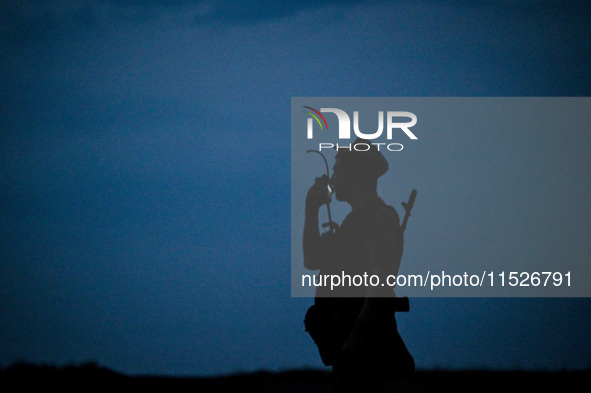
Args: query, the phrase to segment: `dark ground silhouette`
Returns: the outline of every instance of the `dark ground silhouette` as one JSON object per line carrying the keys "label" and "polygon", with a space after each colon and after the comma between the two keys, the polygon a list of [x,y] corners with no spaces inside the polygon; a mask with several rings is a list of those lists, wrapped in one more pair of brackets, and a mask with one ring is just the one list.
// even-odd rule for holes
{"label": "dark ground silhouette", "polygon": [[[297,392],[328,393],[333,391],[331,371],[325,370],[297,370],[278,372],[268,372],[264,371],[213,377],[132,376],[119,373],[92,363],[75,366],[56,367],[52,366],[25,364],[20,363],[4,368],[0,372],[0,392],[43,391],[57,389],[58,393],[74,391],[143,392],[147,391],[160,392],[227,393],[231,392],[286,393]],[[583,371],[497,371],[475,370],[467,371],[419,370],[410,378],[397,384],[395,392],[467,392],[497,390],[505,392],[517,392],[530,391],[537,392],[582,391],[591,376],[591,369]]]}

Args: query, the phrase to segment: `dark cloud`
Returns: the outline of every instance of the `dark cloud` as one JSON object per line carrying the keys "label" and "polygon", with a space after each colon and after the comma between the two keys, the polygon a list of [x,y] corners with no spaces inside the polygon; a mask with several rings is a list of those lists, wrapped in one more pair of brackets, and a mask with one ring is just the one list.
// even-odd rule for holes
{"label": "dark cloud", "polygon": [[245,23],[261,21],[292,16],[303,10],[323,7],[328,6],[338,6],[345,7],[371,3],[381,3],[384,1],[368,0],[322,0],[284,1],[280,2],[272,0],[261,0],[252,2],[232,1],[223,1],[201,2],[206,8],[202,8],[203,14],[197,15],[196,20],[200,23],[219,20],[223,21]]}
{"label": "dark cloud", "polygon": [[33,0],[29,0],[13,4],[5,4],[0,7],[0,18],[15,24],[19,21],[30,21],[44,19],[62,19],[69,16],[75,16],[81,11],[90,11],[98,15],[106,16],[119,13],[126,15],[135,13],[140,17],[148,17],[154,13],[179,12],[195,16],[203,22],[220,20],[237,21],[256,21],[281,17],[292,15],[301,10],[337,5],[346,7],[370,3],[376,4],[385,2],[381,0],[317,0],[283,1],[279,2],[274,0],[240,1],[206,0],[202,1],[178,0],[146,0],[142,1],[130,0],[86,0],[75,2],[48,3]]}
{"label": "dark cloud", "polygon": [[[329,16],[338,10],[363,5],[374,5],[386,3],[402,5],[409,5],[408,1],[389,2],[382,0],[321,0],[277,1],[273,0],[241,1],[206,0],[201,1],[179,0],[88,0],[51,3],[33,0],[25,0],[17,3],[7,2],[0,5],[0,45],[17,45],[82,34],[96,34],[100,27],[106,28],[113,23],[129,22],[146,23],[157,21],[170,21],[198,26],[217,24],[250,24],[294,16],[303,11],[326,8],[325,16]],[[487,9],[505,13],[508,18],[522,13],[533,14],[545,13],[551,18],[553,13],[558,17],[568,14],[577,17],[584,15],[591,16],[591,3],[578,0],[533,0],[517,1],[505,0],[471,1],[452,0],[448,1],[430,0],[417,1],[417,7],[429,7],[433,6],[464,10]]]}
{"label": "dark cloud", "polygon": [[52,40],[89,34],[99,34],[114,24],[127,23],[143,24],[157,22],[179,23],[197,26],[219,24],[253,23],[291,16],[303,10],[333,5],[348,6],[371,2],[367,0],[348,0],[344,1],[328,0],[311,1],[307,0],[278,2],[270,0],[252,1],[248,2],[215,0],[198,2],[185,0],[167,1],[156,0],[140,1],[85,0],[77,2],[68,2],[50,3],[31,0],[26,0],[16,4],[3,3],[0,7],[0,47],[19,47],[23,45],[42,44]]}

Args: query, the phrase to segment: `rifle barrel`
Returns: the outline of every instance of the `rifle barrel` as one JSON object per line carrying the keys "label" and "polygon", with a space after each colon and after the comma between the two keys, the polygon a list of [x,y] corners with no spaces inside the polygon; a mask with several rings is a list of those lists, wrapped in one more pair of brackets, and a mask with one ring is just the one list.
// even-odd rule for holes
{"label": "rifle barrel", "polygon": [[402,202],[403,207],[405,210],[405,214],[401,227],[402,231],[404,232],[406,228],[408,219],[410,217],[410,213],[414,205],[415,200],[417,193],[416,189],[413,189],[410,194],[408,202]]}

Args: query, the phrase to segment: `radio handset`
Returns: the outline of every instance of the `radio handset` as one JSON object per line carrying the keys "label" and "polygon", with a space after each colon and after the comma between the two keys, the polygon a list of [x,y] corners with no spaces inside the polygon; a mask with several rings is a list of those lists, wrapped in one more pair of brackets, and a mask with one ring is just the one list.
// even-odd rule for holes
{"label": "radio handset", "polygon": [[[328,232],[333,233],[339,228],[338,224],[332,221],[330,206],[330,202],[334,190],[330,183],[327,186],[327,193],[329,198],[329,202],[326,204],[328,216],[328,222],[322,224],[322,228],[328,228]],[[326,174],[330,180],[330,175],[329,170],[328,163],[324,155],[320,151],[314,150],[308,150],[305,152],[309,153],[311,152],[319,154],[322,158],[325,164]]]}

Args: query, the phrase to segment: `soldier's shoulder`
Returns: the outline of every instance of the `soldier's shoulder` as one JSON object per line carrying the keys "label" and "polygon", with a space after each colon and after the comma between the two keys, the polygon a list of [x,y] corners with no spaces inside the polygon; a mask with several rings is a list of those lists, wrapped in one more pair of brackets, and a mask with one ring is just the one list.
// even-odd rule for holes
{"label": "soldier's shoulder", "polygon": [[367,206],[363,213],[363,222],[369,225],[386,226],[390,226],[394,224],[399,227],[400,219],[398,213],[395,208],[382,202],[383,203],[378,203]]}

